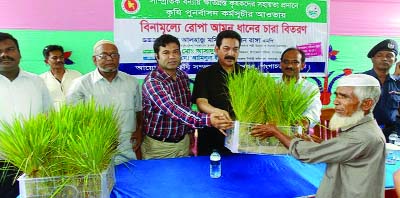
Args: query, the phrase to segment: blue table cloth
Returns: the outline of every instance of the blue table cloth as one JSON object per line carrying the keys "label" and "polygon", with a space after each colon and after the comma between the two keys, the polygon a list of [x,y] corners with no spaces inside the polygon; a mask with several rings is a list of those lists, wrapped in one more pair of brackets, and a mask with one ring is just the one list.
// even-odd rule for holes
{"label": "blue table cloth", "polygon": [[[112,198],[173,198],[177,197],[190,198],[208,198],[206,197],[221,198],[280,197],[299,197],[315,194],[324,174],[326,166],[325,164],[309,164],[303,163],[288,155],[264,155],[238,154],[222,157],[222,174],[221,178],[215,179],[210,178],[209,173],[209,157],[194,157],[148,160],[138,160],[116,166],[116,182],[111,195]],[[386,165],[386,188],[393,188],[393,183],[392,174],[400,167],[400,162],[396,165]]]}

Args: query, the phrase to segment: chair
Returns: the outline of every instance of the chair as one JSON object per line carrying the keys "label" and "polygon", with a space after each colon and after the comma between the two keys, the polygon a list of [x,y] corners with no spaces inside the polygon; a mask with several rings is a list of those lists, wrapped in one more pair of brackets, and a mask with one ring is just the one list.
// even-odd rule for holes
{"label": "chair", "polygon": [[324,140],[330,139],[337,136],[337,133],[338,132],[329,130],[329,123],[331,118],[335,112],[334,108],[327,108],[321,110],[320,123],[316,125],[313,129],[314,131],[314,135],[319,137]]}

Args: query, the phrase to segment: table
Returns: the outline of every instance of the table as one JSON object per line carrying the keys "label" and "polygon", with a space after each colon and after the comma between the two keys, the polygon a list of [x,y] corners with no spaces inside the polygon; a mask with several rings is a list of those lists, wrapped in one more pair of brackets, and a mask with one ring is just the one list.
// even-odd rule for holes
{"label": "table", "polygon": [[[310,195],[314,195],[321,181],[326,167],[324,163],[316,164],[309,164],[303,163],[288,155],[267,155],[238,154],[222,157],[222,174],[221,178],[213,179],[209,177],[209,157],[205,156],[201,157],[193,157],[147,160],[138,160],[116,166],[116,183],[111,195],[112,198],[129,198],[133,197],[146,198],[170,197],[201,198],[213,197],[224,198],[277,197],[298,197]],[[386,165],[386,188],[393,188],[392,173],[400,167],[400,161],[395,165]]]}

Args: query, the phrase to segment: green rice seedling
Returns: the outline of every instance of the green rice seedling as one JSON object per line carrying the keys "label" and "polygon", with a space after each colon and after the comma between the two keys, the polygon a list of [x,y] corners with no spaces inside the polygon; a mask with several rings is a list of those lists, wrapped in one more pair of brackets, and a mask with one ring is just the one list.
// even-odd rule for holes
{"label": "green rice seedling", "polygon": [[[110,167],[111,162],[117,151],[119,131],[118,118],[113,107],[98,107],[93,100],[87,103],[82,103],[72,106],[62,106],[59,111],[51,111],[46,114],[40,114],[34,117],[27,119],[16,119],[11,124],[3,122],[0,133],[0,149],[5,159],[19,168],[21,172],[25,173],[24,179],[26,188],[25,191],[29,196],[42,197],[66,196],[70,195],[67,187],[74,186],[84,194],[79,197],[89,197],[92,190],[97,190],[102,182],[102,177],[97,177],[92,175],[99,175],[105,170]],[[97,192],[101,193],[101,189]]]}
{"label": "green rice seedling", "polygon": [[280,119],[277,123],[282,126],[286,126],[301,125],[301,121],[303,118],[302,114],[312,103],[315,96],[318,92],[318,90],[304,90],[303,85],[303,81],[302,83],[298,83],[293,79],[287,83],[280,83],[282,92],[280,97],[282,101],[282,110],[281,114],[284,118]]}
{"label": "green rice seedling", "polygon": [[312,102],[314,97],[318,91],[303,90],[302,83],[297,84],[294,79],[287,83],[278,82],[269,75],[264,75],[256,69],[252,68],[247,68],[242,74],[234,75],[228,77],[228,86],[231,103],[236,116],[236,120],[241,122],[244,126],[239,129],[239,144],[251,146],[258,146],[263,144],[274,145],[278,145],[279,141],[275,138],[268,138],[264,143],[257,138],[251,137],[249,134],[252,129],[246,126],[258,123],[275,123],[282,131],[288,135],[293,135],[293,128],[284,126],[291,126],[302,125],[303,113]]}
{"label": "green rice seedling", "polygon": [[227,81],[230,98],[231,103],[236,116],[236,120],[240,121],[245,126],[241,126],[239,132],[239,144],[243,145],[249,142],[256,144],[259,142],[258,139],[253,137],[249,135],[249,126],[253,126],[252,122],[253,123],[265,123],[265,112],[263,107],[265,106],[265,93],[264,89],[268,90],[270,81],[266,80],[265,76],[255,68],[247,67],[244,72],[236,75],[230,75]]}
{"label": "green rice seedling", "polygon": [[252,68],[248,68],[242,73],[228,76],[227,84],[229,92],[230,100],[237,120],[244,122],[259,122],[264,120],[264,112],[260,111],[260,106],[264,106],[264,101],[256,99],[263,97],[263,92],[257,92],[260,88],[264,86],[264,78],[263,74],[256,69]]}
{"label": "green rice seedling", "polygon": [[[74,181],[81,191],[82,192],[96,192],[100,193],[101,179],[100,174],[111,165],[110,163],[117,152],[119,129],[116,113],[112,107],[98,107],[93,103],[89,103],[83,106],[74,106],[77,112],[83,112],[85,113],[72,114],[73,119],[78,121],[74,123],[76,129],[70,132],[65,138],[68,144],[59,155],[60,159],[65,167],[72,171],[68,172],[68,175],[82,175],[78,181]],[[70,113],[71,108],[67,108],[67,112]]]}
{"label": "green rice seedling", "polygon": [[[274,123],[278,126],[282,126],[281,130],[288,136],[294,135],[290,127],[282,127],[285,126],[302,126],[302,121],[304,118],[302,115],[312,102],[316,94],[318,93],[317,90],[304,90],[302,83],[296,83],[295,78],[286,83],[282,81],[277,83],[277,95],[275,96],[277,104],[271,105],[266,105],[267,117],[266,123]],[[272,144],[275,144],[279,142],[276,138],[272,137],[267,140]]]}
{"label": "green rice seedling", "polygon": [[[94,173],[99,174],[109,166],[109,163],[115,155],[117,151],[116,149],[119,135],[116,131],[119,131],[117,121],[112,108],[104,108],[92,106],[89,111],[93,117],[81,117],[81,122],[75,123],[80,127],[74,133],[70,133],[68,137],[66,137],[68,144],[68,148],[64,148],[64,153],[60,153],[60,155],[64,161],[65,165],[75,170],[81,171],[73,174],[83,174]],[[88,108],[83,110],[88,111]]]}
{"label": "green rice seedling", "polygon": [[8,160],[10,163],[19,168],[20,171],[23,172],[31,177],[44,177],[49,176],[51,169],[60,165],[57,161],[51,161],[47,160],[54,154],[53,145],[58,135],[51,130],[51,124],[47,120],[47,116],[43,114],[40,114],[35,117],[31,117],[30,119],[26,119],[22,118],[16,119],[11,123],[1,122],[2,128],[0,132],[0,149],[4,158]]}

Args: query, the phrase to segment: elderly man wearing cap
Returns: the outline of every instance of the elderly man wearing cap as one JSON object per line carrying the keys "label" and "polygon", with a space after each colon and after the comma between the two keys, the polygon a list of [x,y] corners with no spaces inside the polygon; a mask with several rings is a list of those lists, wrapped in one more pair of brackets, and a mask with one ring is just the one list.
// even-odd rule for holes
{"label": "elderly man wearing cap", "polygon": [[142,115],[141,92],[139,86],[138,80],[134,77],[118,70],[120,56],[117,48],[113,42],[106,40],[99,40],[94,46],[92,59],[97,68],[93,71],[75,80],[67,94],[67,103],[72,104],[89,101],[93,98],[96,103],[103,106],[113,105],[118,108],[117,110],[119,117],[121,132],[119,138],[118,150],[120,154],[115,159],[116,164],[122,163],[136,158],[135,151],[139,151],[142,138],[141,134],[142,122]]}
{"label": "elderly man wearing cap", "polygon": [[362,74],[354,74],[344,77],[339,80],[336,91],[335,108],[335,113],[330,123],[330,128],[334,130],[338,130],[340,134],[338,137],[319,143],[308,141],[298,138],[293,139],[285,135],[274,124],[267,124],[254,127],[252,134],[253,136],[263,138],[274,136],[288,148],[291,155],[304,162],[314,163],[325,162],[327,165],[326,172],[318,190],[316,197],[333,198],[361,197],[365,198],[369,197],[374,198],[384,197],[385,155],[385,139],[377,123],[373,118],[372,111],[380,95],[380,84],[376,79],[368,75]]}
{"label": "elderly man wearing cap", "polygon": [[400,135],[400,128],[396,130],[396,122],[399,122],[398,118],[398,112],[400,99],[400,95],[398,94],[400,90],[400,81],[396,80],[394,76],[389,74],[389,71],[393,64],[397,61],[396,57],[398,53],[398,45],[395,40],[387,39],[374,46],[368,53],[367,57],[370,58],[373,64],[373,68],[370,70],[363,73],[373,76],[380,81],[381,87],[381,95],[376,107],[373,112],[374,116],[381,127],[387,141],[390,134],[395,131]]}

